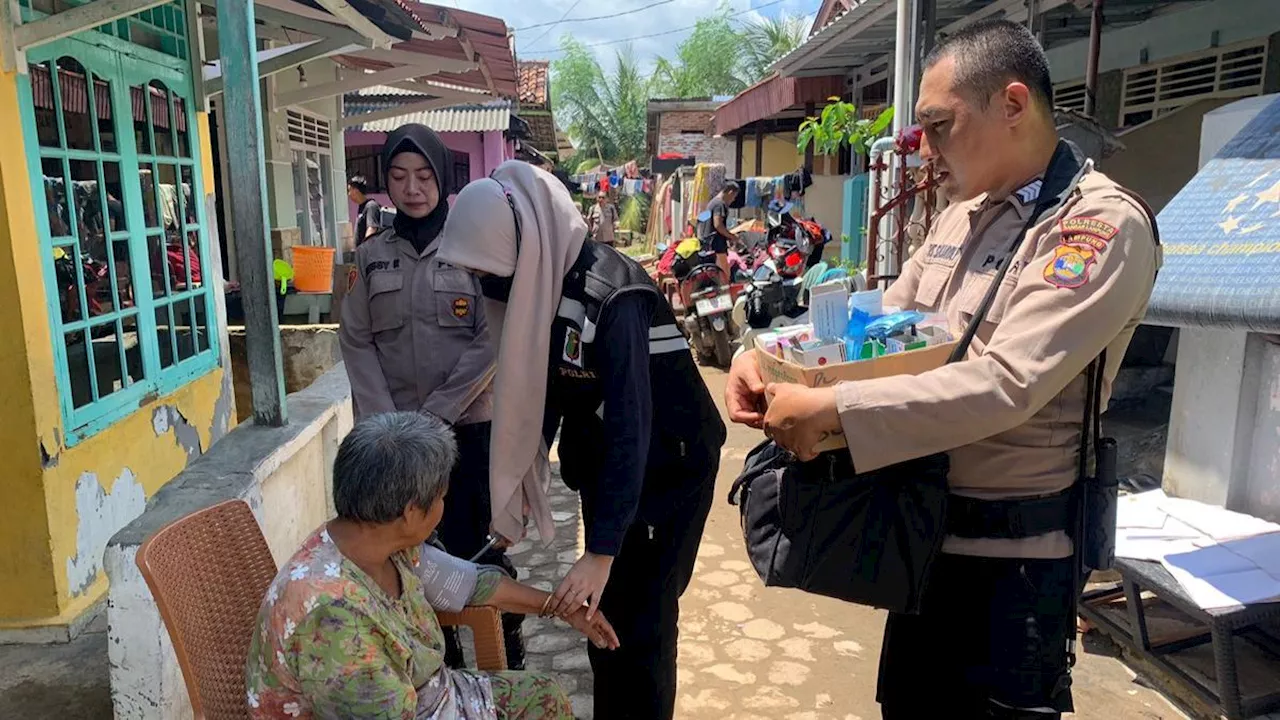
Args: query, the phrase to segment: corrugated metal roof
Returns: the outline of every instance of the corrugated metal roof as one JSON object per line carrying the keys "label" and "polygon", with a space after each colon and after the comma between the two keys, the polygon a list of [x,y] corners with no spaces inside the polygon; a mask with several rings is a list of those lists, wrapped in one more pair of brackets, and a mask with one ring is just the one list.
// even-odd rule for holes
{"label": "corrugated metal roof", "polygon": [[348,95],[371,96],[401,96],[408,97],[423,96],[427,97],[434,96],[433,89],[449,90],[453,91],[474,93],[477,101],[490,97],[485,93],[471,88],[444,83],[425,81],[418,81],[418,85],[422,86],[421,90],[387,85],[375,85],[355,91]]}
{"label": "corrugated metal roof", "polygon": [[[403,125],[413,123],[423,124],[440,133],[506,131],[511,127],[511,104],[507,100],[481,105],[466,105],[427,111],[413,112],[391,118],[366,123],[350,128],[372,132],[391,132]],[[357,106],[349,109],[348,114],[353,115],[382,109],[377,107],[363,109]]]}
{"label": "corrugated metal roof", "polygon": [[1162,233],[1164,261],[1152,294],[1145,322],[1158,325],[1226,329],[1245,329],[1260,333],[1280,333],[1280,234],[1280,94],[1210,160],[1156,217]]}
{"label": "corrugated metal roof", "polygon": [[828,97],[841,95],[844,91],[844,78],[840,76],[808,77],[784,77],[774,74],[738,94],[734,99],[718,108],[714,115],[715,134],[722,135],[762,119],[768,118],[789,108],[808,103],[825,103]]}

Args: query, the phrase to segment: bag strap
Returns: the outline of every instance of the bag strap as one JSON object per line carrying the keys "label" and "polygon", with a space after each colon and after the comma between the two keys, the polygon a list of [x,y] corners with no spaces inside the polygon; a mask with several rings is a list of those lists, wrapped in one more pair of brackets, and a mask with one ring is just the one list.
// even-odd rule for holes
{"label": "bag strap", "polygon": [[947,363],[957,362],[964,359],[974,336],[987,315],[1014,256],[1033,227],[1048,210],[1058,206],[1075,187],[1083,173],[1084,165],[1078,149],[1068,141],[1060,140],[1046,170],[1038,202],[1006,254],[998,264],[996,275],[989,287],[981,303],[949,357]]}

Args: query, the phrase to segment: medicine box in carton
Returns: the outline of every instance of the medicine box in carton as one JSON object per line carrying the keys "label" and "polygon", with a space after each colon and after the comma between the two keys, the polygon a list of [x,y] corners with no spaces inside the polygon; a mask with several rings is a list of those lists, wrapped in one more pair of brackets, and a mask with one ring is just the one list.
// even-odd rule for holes
{"label": "medicine box in carton", "polygon": [[[793,383],[813,387],[827,387],[843,381],[856,381],[900,375],[917,375],[941,367],[947,360],[957,341],[952,340],[918,349],[884,355],[873,359],[824,365],[820,367],[806,367],[780,359],[757,349],[756,353],[763,380],[767,383]],[[847,447],[843,435],[837,435],[821,443],[817,449],[823,451]]]}

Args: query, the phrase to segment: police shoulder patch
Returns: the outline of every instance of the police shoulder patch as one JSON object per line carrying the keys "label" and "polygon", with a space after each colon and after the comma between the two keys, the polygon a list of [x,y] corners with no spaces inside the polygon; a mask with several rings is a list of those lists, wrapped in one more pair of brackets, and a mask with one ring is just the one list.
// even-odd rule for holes
{"label": "police shoulder patch", "polygon": [[1042,274],[1047,283],[1057,288],[1072,289],[1079,288],[1088,282],[1091,268],[1097,261],[1098,251],[1087,245],[1063,242],[1054,248],[1054,253],[1044,268]]}
{"label": "police shoulder patch", "polygon": [[1063,243],[1085,243],[1100,253],[1105,250],[1108,242],[1118,234],[1118,229],[1112,225],[1095,217],[1072,217],[1063,219],[1059,223]]}

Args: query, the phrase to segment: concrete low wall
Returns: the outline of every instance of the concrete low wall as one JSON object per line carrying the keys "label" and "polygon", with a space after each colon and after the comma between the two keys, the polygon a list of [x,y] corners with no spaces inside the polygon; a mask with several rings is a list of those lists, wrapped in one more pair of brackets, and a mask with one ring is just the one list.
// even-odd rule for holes
{"label": "concrete low wall", "polygon": [[[338,325],[319,324],[315,325],[280,325],[281,345],[286,393],[294,393],[303,390],[342,361],[338,337]],[[252,417],[252,403],[244,328],[240,326],[232,326],[227,329],[237,411],[237,424]]]}
{"label": "concrete low wall", "polygon": [[344,366],[337,365],[305,389],[288,397],[289,426],[271,429],[248,423],[238,426],[151,498],[144,513],[113,536],[106,550],[105,565],[111,583],[108,598],[108,639],[112,699],[116,720],[191,718],[191,707],[169,637],[153,599],[134,561],[140,544],[161,527],[189,513],[227,499],[241,498],[251,505],[278,565],[287,559],[311,531],[332,515],[331,472],[338,445],[349,431],[353,421],[350,392]]}

